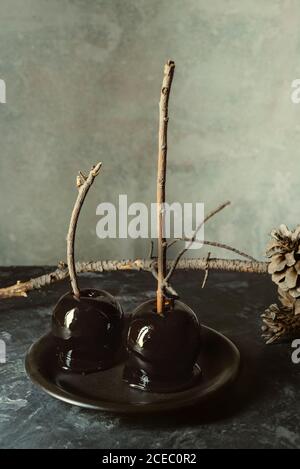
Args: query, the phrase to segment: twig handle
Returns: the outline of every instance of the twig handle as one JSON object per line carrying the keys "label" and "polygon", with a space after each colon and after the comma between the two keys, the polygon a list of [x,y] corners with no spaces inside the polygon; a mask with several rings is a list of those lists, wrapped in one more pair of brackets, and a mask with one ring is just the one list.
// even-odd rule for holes
{"label": "twig handle", "polygon": [[99,174],[102,163],[98,163],[98,164],[92,167],[87,177],[80,171],[77,178],[78,195],[72,212],[68,231],[67,240],[67,261],[71,284],[74,296],[78,298],[80,297],[80,292],[79,290],[76,272],[74,254],[74,250],[76,231],[79,215],[83,204],[87,194],[94,181],[95,177]]}
{"label": "twig handle", "polygon": [[164,278],[166,274],[166,253],[167,247],[164,230],[164,214],[166,174],[167,160],[167,134],[169,117],[168,116],[168,107],[169,97],[175,68],[175,64],[173,61],[169,61],[164,67],[164,75],[161,90],[159,106],[159,125],[158,148],[157,190],[157,223],[158,245],[158,250],[157,263],[158,267],[157,276],[157,314],[163,314],[164,310],[164,299],[163,290]]}

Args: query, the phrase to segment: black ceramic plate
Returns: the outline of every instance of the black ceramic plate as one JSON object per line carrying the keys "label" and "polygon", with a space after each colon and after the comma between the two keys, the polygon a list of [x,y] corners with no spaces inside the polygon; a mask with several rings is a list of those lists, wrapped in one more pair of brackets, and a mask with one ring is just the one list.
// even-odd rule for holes
{"label": "black ceramic plate", "polygon": [[235,379],[238,372],[240,360],[240,354],[235,345],[227,338],[213,329],[202,326],[203,347],[198,363],[202,370],[202,375],[197,384],[187,390],[173,393],[151,393],[130,388],[122,379],[123,365],[122,363],[108,370],[85,375],[76,374],[62,371],[50,357],[55,357],[55,346],[51,334],[47,334],[31,346],[26,357],[26,370],[32,381],[52,396],[65,402],[87,408],[113,412],[124,413],[156,412],[186,407],[210,398]]}

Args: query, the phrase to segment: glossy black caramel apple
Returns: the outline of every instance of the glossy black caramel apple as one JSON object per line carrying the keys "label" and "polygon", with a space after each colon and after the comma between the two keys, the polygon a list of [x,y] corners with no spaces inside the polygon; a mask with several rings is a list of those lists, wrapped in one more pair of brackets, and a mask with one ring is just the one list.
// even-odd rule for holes
{"label": "glossy black caramel apple", "polygon": [[58,358],[59,364],[63,369],[83,373],[87,373],[110,368],[118,359],[122,338],[123,316],[122,308],[112,295],[104,291],[92,289],[84,289],[80,291],[80,299],[70,292],[62,296],[55,307],[52,318],[52,334],[56,337]]}
{"label": "glossy black caramel apple", "polygon": [[139,306],[133,314],[128,332],[127,341],[128,358],[124,368],[123,379],[132,387],[151,392],[173,392],[182,390],[192,386],[201,375],[201,371],[196,361],[199,354],[201,343],[201,326],[194,312],[185,304],[177,300],[165,306],[164,315],[156,314],[156,300],[150,300]]}

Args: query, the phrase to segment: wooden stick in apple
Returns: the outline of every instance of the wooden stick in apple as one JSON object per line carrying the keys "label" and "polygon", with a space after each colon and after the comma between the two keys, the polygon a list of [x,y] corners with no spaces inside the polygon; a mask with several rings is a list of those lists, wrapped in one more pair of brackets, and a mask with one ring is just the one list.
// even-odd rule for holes
{"label": "wooden stick in apple", "polygon": [[159,126],[158,149],[157,191],[157,220],[158,240],[157,277],[157,314],[163,314],[164,310],[164,297],[163,286],[166,273],[166,257],[167,245],[164,232],[165,228],[164,223],[166,171],[167,161],[167,134],[169,117],[168,116],[168,106],[169,98],[175,67],[175,63],[169,60],[164,69],[164,75],[161,90],[159,106]]}
{"label": "wooden stick in apple", "polygon": [[78,173],[77,180],[78,194],[71,216],[67,238],[67,260],[72,290],[75,297],[80,298],[80,293],[76,273],[75,263],[74,256],[74,249],[75,239],[77,224],[80,212],[86,196],[88,192],[94,181],[95,177],[99,174],[102,164],[100,161],[98,164],[92,167],[90,171],[88,176],[86,176],[81,172]]}

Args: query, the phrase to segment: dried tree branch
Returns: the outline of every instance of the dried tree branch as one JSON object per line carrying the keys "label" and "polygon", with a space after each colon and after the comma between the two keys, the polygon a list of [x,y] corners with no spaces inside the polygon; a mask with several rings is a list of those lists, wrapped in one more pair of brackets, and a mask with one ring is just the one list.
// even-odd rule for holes
{"label": "dried tree branch", "polygon": [[206,259],[206,266],[205,273],[201,287],[203,289],[205,287],[208,276],[209,270],[209,261],[211,253],[209,251]]}
{"label": "dried tree branch", "polygon": [[164,231],[164,213],[166,174],[167,158],[167,134],[169,117],[168,116],[168,103],[175,67],[175,63],[172,61],[168,61],[164,68],[164,75],[161,90],[159,106],[159,125],[158,148],[157,190],[157,218],[158,252],[157,263],[158,267],[157,272],[157,314],[163,314],[164,310],[164,305],[163,284],[166,273],[166,256],[167,246]]}
{"label": "dried tree branch", "polygon": [[[257,260],[251,256],[237,249],[223,243],[216,242],[204,240],[203,241],[191,238],[183,237],[185,238],[177,238],[170,243],[168,244],[168,248],[174,244],[178,241],[186,241],[186,242],[190,241],[191,243],[189,246],[193,243],[196,242],[211,246],[220,248],[228,250],[233,252],[252,261],[256,262]],[[205,285],[208,277],[208,266],[205,270],[205,274],[201,288],[204,288]],[[167,279],[163,282],[164,287],[168,287],[170,290],[170,284],[169,284]],[[210,253],[208,253],[207,260],[207,264],[210,257]]]}
{"label": "dried tree branch", "polygon": [[[207,245],[223,249],[231,251],[243,257],[255,262],[258,260],[256,259],[250,255],[229,245],[222,243],[211,241],[204,240],[202,244]],[[197,240],[193,241],[196,242]]]}
{"label": "dried tree branch", "polygon": [[[50,273],[22,282],[18,281],[16,284],[6,287],[0,289],[0,299],[5,299],[15,297],[26,297],[28,292],[33,290],[40,289],[60,281],[67,279],[70,275],[65,263],[60,262],[56,270]],[[92,262],[76,262],[75,269],[77,274],[93,272],[132,271],[141,271],[152,272],[155,266],[155,261],[148,259],[127,259],[125,260],[100,260]],[[249,261],[233,259],[229,259],[209,258],[209,270],[238,272],[263,274],[267,273],[268,263],[263,261]],[[191,259],[181,259],[177,265],[177,270],[190,270],[199,271],[206,270],[207,262],[206,258]],[[171,268],[173,264],[173,260],[167,261],[167,268]]]}
{"label": "dried tree branch", "polygon": [[150,240],[150,245],[148,258],[149,257],[150,259],[154,259],[155,257],[153,253],[154,253],[154,241],[152,240]]}
{"label": "dried tree branch", "polygon": [[88,192],[94,181],[95,177],[99,174],[101,167],[102,163],[101,162],[96,165],[92,167],[87,177],[81,172],[78,173],[77,179],[78,195],[71,215],[68,233],[67,238],[67,260],[71,284],[74,296],[78,298],[80,297],[80,293],[76,273],[74,255],[74,248],[76,231],[78,220],[82,206]]}
{"label": "dried tree branch", "polygon": [[168,283],[175,270],[180,259],[191,246],[195,240],[197,235],[197,234],[201,228],[207,221],[226,207],[230,204],[230,201],[227,201],[209,213],[204,219],[198,226],[194,232],[194,233],[188,245],[179,252],[176,258],[173,263],[173,264],[165,278],[165,281]]}
{"label": "dried tree branch", "polygon": [[183,239],[181,238],[178,238],[174,239],[171,241],[167,243],[167,249],[168,249],[174,245],[179,241]]}
{"label": "dried tree branch", "polygon": [[[195,239],[193,242],[220,248],[231,251],[241,256],[242,257],[246,258],[255,262],[258,260],[256,259],[250,255],[231,246],[226,244],[212,241],[204,240],[199,240]],[[170,247],[179,241],[185,241],[187,242],[192,240],[192,238],[182,237],[184,238],[177,238],[167,245]]]}

